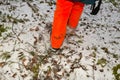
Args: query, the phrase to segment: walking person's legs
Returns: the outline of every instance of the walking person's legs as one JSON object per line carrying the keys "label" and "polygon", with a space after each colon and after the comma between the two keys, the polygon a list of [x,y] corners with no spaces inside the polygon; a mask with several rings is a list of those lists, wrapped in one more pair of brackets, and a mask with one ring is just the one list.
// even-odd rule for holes
{"label": "walking person's legs", "polygon": [[69,17],[74,3],[68,0],[57,0],[56,9],[54,15],[54,19],[52,28],[51,39],[50,38],[51,42],[51,47],[56,49],[60,48],[64,40],[66,33],[66,28]]}

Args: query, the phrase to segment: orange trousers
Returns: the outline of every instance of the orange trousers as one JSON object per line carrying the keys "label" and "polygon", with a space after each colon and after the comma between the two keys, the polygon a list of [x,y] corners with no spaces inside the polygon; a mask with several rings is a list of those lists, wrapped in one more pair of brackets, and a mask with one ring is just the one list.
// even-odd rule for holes
{"label": "orange trousers", "polygon": [[72,28],[76,28],[78,24],[79,20],[80,17],[83,11],[84,5],[83,3],[79,2],[72,2],[69,0],[57,0],[56,7],[56,9],[54,13],[54,18],[53,22],[52,31],[50,39],[52,48],[59,48],[61,47],[63,42],[66,35],[66,33],[67,25],[68,25]]}

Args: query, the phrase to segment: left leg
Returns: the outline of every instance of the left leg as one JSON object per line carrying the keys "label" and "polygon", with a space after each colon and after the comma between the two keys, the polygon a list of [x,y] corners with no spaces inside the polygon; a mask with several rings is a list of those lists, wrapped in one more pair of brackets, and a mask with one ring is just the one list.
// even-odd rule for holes
{"label": "left leg", "polygon": [[72,9],[69,19],[68,23],[69,27],[75,29],[77,26],[82,13],[84,8],[84,3],[79,2],[75,2]]}

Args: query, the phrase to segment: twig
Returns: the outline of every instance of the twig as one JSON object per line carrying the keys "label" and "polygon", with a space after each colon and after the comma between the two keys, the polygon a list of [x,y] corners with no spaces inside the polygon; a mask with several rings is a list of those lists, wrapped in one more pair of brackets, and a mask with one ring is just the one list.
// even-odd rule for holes
{"label": "twig", "polygon": [[95,61],[93,61],[92,72],[93,70],[93,80],[95,80],[95,73],[93,65],[94,66],[95,65]]}
{"label": "twig", "polygon": [[22,41],[21,40],[14,30],[13,28],[14,26],[14,22],[12,25],[12,31],[18,40],[22,43],[24,42]]}
{"label": "twig", "polygon": [[18,34],[19,37],[21,33],[22,33],[24,29],[24,26],[22,29]]}
{"label": "twig", "polygon": [[39,9],[36,8],[36,5],[32,5],[26,0],[26,1],[28,5],[32,10],[34,13],[38,13]]}

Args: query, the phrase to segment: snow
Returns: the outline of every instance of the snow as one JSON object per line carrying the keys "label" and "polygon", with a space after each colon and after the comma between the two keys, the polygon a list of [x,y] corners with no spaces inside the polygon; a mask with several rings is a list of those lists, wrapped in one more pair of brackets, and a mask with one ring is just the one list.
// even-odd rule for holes
{"label": "snow", "polygon": [[[110,2],[102,4],[102,6],[100,12],[95,16],[89,14],[90,12],[90,5],[86,6],[83,13],[78,25],[77,29],[75,30],[75,34],[71,35],[70,35],[68,30],[67,36],[62,46],[61,50],[62,51],[57,54],[49,54],[48,55],[47,50],[50,46],[50,37],[49,26],[53,19],[54,12],[55,8],[54,0],[52,1],[48,1],[36,0],[32,2],[28,2],[34,7],[31,8],[27,3],[27,2],[20,1],[16,1],[12,0],[14,1],[10,1],[10,5],[2,4],[0,4],[0,10],[2,13],[0,16],[0,25],[4,24],[5,27],[9,27],[8,31],[3,33],[0,39],[0,80],[36,80],[36,79],[32,77],[37,73],[37,80],[113,80],[116,78],[114,77],[112,68],[118,64],[120,64],[120,9],[116,7],[111,3]],[[3,15],[7,15],[8,14],[14,18],[21,19],[29,19],[23,23],[19,22],[16,24],[11,21],[6,17],[3,18]],[[97,64],[100,59],[106,60],[106,63]],[[33,8],[37,8],[39,10],[35,12],[31,9]],[[7,54],[9,58],[9,54],[11,58],[4,59]],[[6,22],[1,21],[5,18]],[[119,68],[118,73],[120,72]],[[15,10],[11,10],[14,9],[15,7]]]}

